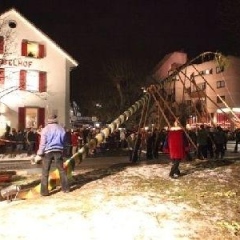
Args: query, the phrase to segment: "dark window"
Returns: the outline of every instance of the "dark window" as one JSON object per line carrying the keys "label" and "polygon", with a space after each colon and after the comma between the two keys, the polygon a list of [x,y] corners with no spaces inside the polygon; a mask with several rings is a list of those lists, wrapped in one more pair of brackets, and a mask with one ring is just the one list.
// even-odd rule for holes
{"label": "dark window", "polygon": [[217,86],[215,87],[220,88],[226,87],[225,86],[225,81],[223,80],[219,81],[216,82]]}
{"label": "dark window", "polygon": [[[225,102],[225,96],[217,96],[217,103],[223,103],[224,100]],[[223,101],[222,102],[222,100],[223,100]]]}
{"label": "dark window", "polygon": [[217,66],[216,69],[216,73],[220,73],[224,71],[224,66]]}
{"label": "dark window", "polygon": [[193,92],[201,91],[206,89],[206,83],[204,82],[199,84],[198,83],[195,87],[193,84],[192,91]]}
{"label": "dark window", "polygon": [[191,106],[192,104],[192,100],[185,100],[185,104],[188,106]]}
{"label": "dark window", "polygon": [[16,21],[12,20],[11,19],[8,23],[9,27],[12,28],[16,28],[17,24]]}

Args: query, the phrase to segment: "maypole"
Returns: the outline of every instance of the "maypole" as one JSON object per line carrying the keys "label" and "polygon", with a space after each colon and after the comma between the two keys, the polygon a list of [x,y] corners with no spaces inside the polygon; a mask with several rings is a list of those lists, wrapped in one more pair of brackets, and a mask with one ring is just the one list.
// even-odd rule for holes
{"label": "maypole", "polygon": [[[149,100],[151,96],[152,92],[145,92],[143,96],[124,112],[111,123],[80,149],[75,154],[65,161],[64,166],[67,173],[69,179],[71,179],[72,175],[71,162],[76,159],[81,159],[82,161],[86,157],[89,150],[94,149],[108,137],[112,133],[119,128],[119,126],[125,122],[135,113],[145,105]],[[179,67],[174,70],[173,73],[166,78],[159,81],[159,82],[155,87],[151,86],[150,90],[151,89],[157,90],[159,85],[166,82],[173,81],[174,77],[184,70],[187,66],[192,65],[195,61],[210,55],[217,57],[220,53],[206,52],[196,57],[190,61]],[[17,196],[22,199],[27,199],[36,197],[40,192],[40,184],[35,187],[29,190],[22,190]],[[54,189],[59,183],[60,178],[58,170],[54,170],[54,171],[50,173],[49,178],[48,186],[50,190]],[[164,99],[161,100],[164,102]],[[164,112],[161,113],[164,115]]]}
{"label": "maypole", "polygon": [[[146,92],[141,98],[141,99],[137,101],[130,107],[118,117],[98,134],[81,148],[78,152],[73,155],[68,159],[64,162],[64,167],[70,180],[72,177],[71,161],[75,160],[80,158],[82,160],[86,157],[88,152],[90,149],[94,149],[101,143],[112,133],[119,128],[119,126],[125,122],[135,113],[140,109],[147,103],[148,103],[150,96],[150,94]],[[23,199],[30,199],[35,197],[39,195],[40,191],[40,184],[38,184],[38,185],[28,190],[21,190],[18,194],[18,198]],[[49,176],[48,187],[49,191],[53,190],[59,183],[60,178],[58,170],[57,169],[52,172],[51,172]]]}

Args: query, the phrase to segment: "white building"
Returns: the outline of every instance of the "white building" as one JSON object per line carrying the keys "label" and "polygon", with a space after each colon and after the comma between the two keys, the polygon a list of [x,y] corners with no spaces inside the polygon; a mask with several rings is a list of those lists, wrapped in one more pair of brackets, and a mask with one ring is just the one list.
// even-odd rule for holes
{"label": "white building", "polygon": [[40,30],[25,18],[15,9],[11,9],[0,16],[0,133],[4,132],[7,124],[12,128],[23,129],[30,127],[37,128],[41,125],[45,125],[48,114],[57,114],[61,124],[69,126],[70,122],[69,118],[70,108],[70,71],[78,65],[77,61],[70,56]]}
{"label": "white building", "polygon": [[[240,59],[233,56],[226,56],[222,66],[216,59],[208,60],[204,60],[199,63],[196,63],[188,65],[179,72],[175,77],[174,84],[171,84],[171,89],[165,89],[172,95],[175,102],[181,103],[183,102],[192,107],[197,101],[201,101],[206,110],[206,113],[203,118],[199,119],[196,115],[192,114],[189,119],[189,123],[193,125],[200,124],[212,125],[213,123],[216,125],[220,125],[227,128],[234,128],[231,118],[240,118],[240,80],[239,82],[240,74]],[[187,53],[176,52],[175,53],[169,54],[158,64],[153,73],[153,77],[160,82],[172,74],[175,69],[187,63]]]}

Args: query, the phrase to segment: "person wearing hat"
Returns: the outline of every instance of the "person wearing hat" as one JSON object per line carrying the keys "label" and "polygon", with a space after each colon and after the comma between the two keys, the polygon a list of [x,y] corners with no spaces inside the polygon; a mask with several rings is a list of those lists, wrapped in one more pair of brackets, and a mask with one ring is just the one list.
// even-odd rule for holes
{"label": "person wearing hat", "polygon": [[48,183],[49,173],[53,159],[55,161],[57,169],[58,169],[60,177],[60,181],[63,192],[69,192],[70,189],[67,176],[63,166],[63,152],[65,144],[65,131],[63,127],[58,123],[57,115],[53,115],[49,117],[49,118],[46,126],[42,129],[41,134],[39,148],[36,155],[43,157],[42,164],[42,172],[41,183],[40,194],[43,196],[49,196]]}

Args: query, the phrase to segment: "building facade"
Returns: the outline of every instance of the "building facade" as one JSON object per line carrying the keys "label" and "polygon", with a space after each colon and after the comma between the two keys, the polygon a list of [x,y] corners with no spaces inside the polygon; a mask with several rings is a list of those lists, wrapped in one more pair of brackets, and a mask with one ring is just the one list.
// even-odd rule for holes
{"label": "building facade", "polygon": [[44,126],[49,114],[57,114],[60,123],[66,126],[70,126],[70,73],[73,68],[77,67],[78,63],[45,34],[24,17],[16,9],[11,9],[0,16],[0,110],[0,133],[6,130],[6,125],[18,129],[33,128],[37,129],[40,125]]}
{"label": "building facade", "polygon": [[[213,125],[220,125],[225,128],[231,129],[234,128],[234,123],[233,119],[240,119],[240,80],[239,82],[240,74],[240,59],[233,56],[224,57],[224,64],[221,64],[215,59],[205,61],[188,65],[181,70],[174,78],[173,84],[168,84],[166,91],[172,94],[175,102],[179,103],[183,103],[192,110],[189,115],[188,123],[194,127],[195,126],[200,124]],[[168,61],[162,63],[154,72],[154,78],[161,82],[164,76],[166,78],[171,75],[174,70],[181,65],[179,59],[182,59],[182,65],[186,63],[187,61],[186,53],[175,53],[168,55]],[[194,109],[199,103],[204,112],[201,118],[194,113]],[[182,58],[178,56],[182,54]],[[175,56],[177,57],[175,62]]]}

